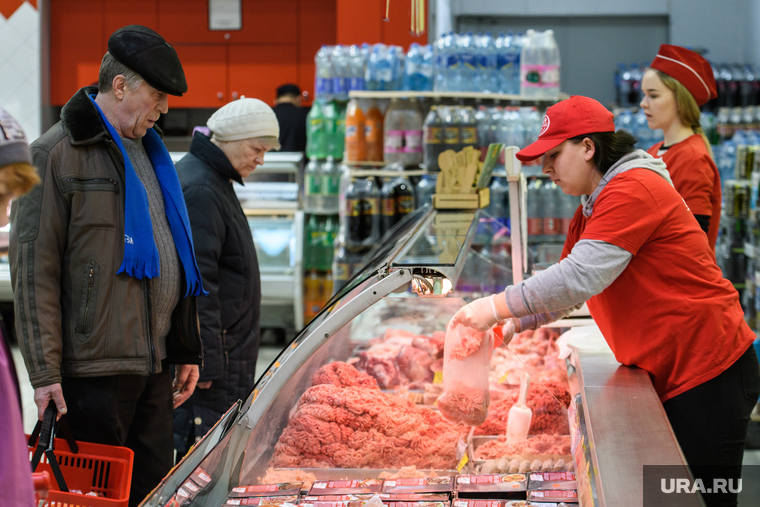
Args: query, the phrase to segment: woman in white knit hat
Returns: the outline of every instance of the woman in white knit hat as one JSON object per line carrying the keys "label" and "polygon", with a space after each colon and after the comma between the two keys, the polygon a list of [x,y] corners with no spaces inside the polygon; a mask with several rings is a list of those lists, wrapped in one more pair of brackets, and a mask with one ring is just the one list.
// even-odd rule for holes
{"label": "woman in white knit hat", "polygon": [[174,411],[175,446],[178,461],[238,399],[245,400],[254,384],[255,368],[259,345],[259,320],[261,295],[259,268],[250,228],[232,186],[233,180],[241,184],[263,161],[264,154],[271,149],[279,149],[279,125],[273,109],[258,99],[243,98],[223,106],[212,115],[207,124],[212,133],[210,138],[198,132],[194,135],[189,153],[176,164],[186,203],[194,240],[196,256],[208,297],[198,299],[198,305],[204,361],[196,391],[190,399]]}

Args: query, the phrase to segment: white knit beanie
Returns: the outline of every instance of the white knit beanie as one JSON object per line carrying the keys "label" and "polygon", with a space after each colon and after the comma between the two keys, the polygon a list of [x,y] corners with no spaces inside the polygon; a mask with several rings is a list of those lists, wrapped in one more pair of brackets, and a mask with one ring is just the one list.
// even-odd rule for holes
{"label": "white knit beanie", "polygon": [[24,163],[31,164],[31,158],[27,143],[27,140],[23,130],[15,119],[0,106],[0,167],[18,163]]}
{"label": "white knit beanie", "polygon": [[229,103],[217,110],[207,121],[207,125],[213,134],[213,138],[223,142],[240,140],[261,137],[272,137],[279,138],[280,131],[277,118],[272,108],[261,100],[244,97],[238,100]]}

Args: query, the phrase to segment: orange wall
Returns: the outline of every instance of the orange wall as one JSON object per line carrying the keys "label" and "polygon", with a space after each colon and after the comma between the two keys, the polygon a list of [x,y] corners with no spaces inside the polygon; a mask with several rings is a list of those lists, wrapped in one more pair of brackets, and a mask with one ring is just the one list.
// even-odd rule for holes
{"label": "orange wall", "polygon": [[156,30],[174,46],[181,58],[188,82],[189,92],[180,98],[170,97],[170,107],[218,107],[231,100],[233,92],[250,97],[256,97],[271,103],[274,99],[276,86],[288,82],[295,82],[310,93],[313,87],[314,55],[322,44],[335,44],[335,0],[242,0],[243,24],[242,31],[208,31],[208,0],[131,0],[126,10],[124,2],[113,0],[56,0],[50,3],[51,35],[51,105],[64,105],[79,87],[96,82],[101,59],[107,48],[108,37],[118,28],[130,24],[142,24]]}
{"label": "orange wall", "polygon": [[337,44],[380,43],[398,45],[407,49],[411,42],[427,44],[427,34],[416,36],[411,35],[411,0],[390,0],[389,21],[383,21],[386,11],[386,0],[337,0]]}
{"label": "orange wall", "polygon": [[[384,22],[385,0],[242,0],[243,28],[239,31],[208,31],[208,0],[130,0],[128,9],[121,0],[55,0],[50,3],[51,35],[51,105],[64,105],[78,88],[96,82],[101,59],[107,48],[108,37],[118,28],[130,24],[142,24],[156,30],[175,47],[183,63],[190,90],[182,98],[170,97],[170,108],[219,107],[237,95],[259,98],[272,103],[277,85],[293,81],[313,95],[314,56],[322,44],[386,43],[407,47],[413,41],[425,43],[428,35],[415,37],[410,34],[411,1],[407,0],[391,0],[390,21]],[[0,9],[12,7],[19,0],[0,0]]]}

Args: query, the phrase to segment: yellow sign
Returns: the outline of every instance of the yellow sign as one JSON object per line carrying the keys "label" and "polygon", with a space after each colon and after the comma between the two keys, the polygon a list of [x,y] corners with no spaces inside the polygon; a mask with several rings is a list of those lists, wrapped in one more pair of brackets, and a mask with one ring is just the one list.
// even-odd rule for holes
{"label": "yellow sign", "polygon": [[462,458],[457,466],[457,471],[460,472],[468,462],[470,460],[469,459],[466,453]]}

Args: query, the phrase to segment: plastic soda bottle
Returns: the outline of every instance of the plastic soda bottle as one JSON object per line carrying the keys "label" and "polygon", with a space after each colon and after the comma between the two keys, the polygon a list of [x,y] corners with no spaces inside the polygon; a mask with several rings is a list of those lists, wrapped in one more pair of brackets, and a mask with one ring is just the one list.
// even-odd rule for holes
{"label": "plastic soda bottle", "polygon": [[319,194],[320,199],[318,208],[323,211],[337,213],[338,207],[338,203],[339,187],[341,171],[339,164],[328,158],[321,167],[320,180],[320,190]]}
{"label": "plastic soda bottle", "polygon": [[304,321],[307,322],[311,321],[319,312],[322,306],[321,301],[322,300],[321,293],[320,280],[316,270],[310,270],[304,280]]}
{"label": "plastic soda bottle", "polygon": [[324,115],[323,106],[319,100],[315,100],[307,116],[307,141],[306,154],[311,159],[323,159],[327,157],[326,140],[326,127]]}
{"label": "plastic soda bottle", "polygon": [[320,210],[322,204],[321,187],[322,169],[323,163],[312,158],[306,166],[304,178],[304,208],[308,211],[316,211]]}
{"label": "plastic soda bottle", "polygon": [[384,120],[384,116],[382,112],[379,108],[376,101],[373,99],[365,116],[364,130],[365,148],[365,160],[370,161],[383,162],[383,153],[384,131],[383,126]]}
{"label": "plastic soda bottle", "polygon": [[401,100],[394,98],[389,105],[385,115],[384,130],[384,161],[389,164],[401,161],[404,145],[404,106]]}
{"label": "plastic soda bottle", "polygon": [[438,113],[438,108],[434,104],[431,108],[423,124],[424,150],[424,163],[428,171],[435,172],[439,171],[438,162],[438,155],[443,151],[443,123]]}
{"label": "plastic soda bottle", "polygon": [[344,160],[350,162],[366,161],[365,123],[365,116],[357,99],[351,99],[348,105],[346,117],[345,136],[345,153]]}

